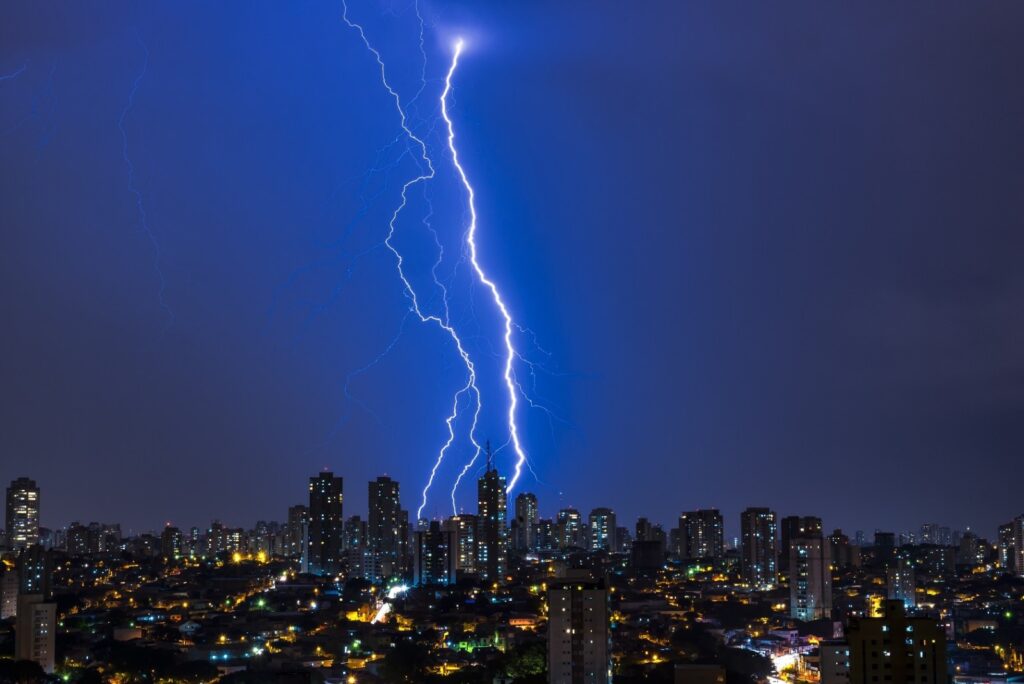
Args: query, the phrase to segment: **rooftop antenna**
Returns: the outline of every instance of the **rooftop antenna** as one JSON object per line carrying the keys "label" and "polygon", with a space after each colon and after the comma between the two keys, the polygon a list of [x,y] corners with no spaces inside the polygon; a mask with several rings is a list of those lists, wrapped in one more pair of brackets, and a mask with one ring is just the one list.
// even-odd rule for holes
{"label": "rooftop antenna", "polygon": [[488,439],[486,443],[487,465],[486,472],[490,472],[492,469],[492,464],[493,456],[489,439]]}

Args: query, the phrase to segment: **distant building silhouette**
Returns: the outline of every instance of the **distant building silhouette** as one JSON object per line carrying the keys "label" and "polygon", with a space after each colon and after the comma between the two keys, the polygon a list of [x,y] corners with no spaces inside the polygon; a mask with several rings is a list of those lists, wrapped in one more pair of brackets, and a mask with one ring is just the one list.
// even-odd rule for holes
{"label": "distant building silhouette", "polygon": [[743,578],[747,583],[757,587],[774,586],[777,582],[777,529],[775,513],[767,508],[751,507],[741,513],[741,569]]}
{"label": "distant building silhouette", "polygon": [[682,560],[710,559],[718,559],[724,557],[724,522],[721,513],[716,509],[700,509],[695,511],[684,512],[679,516],[676,552]]}
{"label": "distant building silhouette", "polygon": [[520,553],[524,553],[537,550],[536,536],[539,519],[539,512],[536,494],[524,492],[517,495],[511,533],[513,548]]}
{"label": "distant building silhouette", "polygon": [[781,519],[779,527],[780,544],[779,571],[784,574],[788,573],[789,567],[790,545],[792,538],[823,535],[822,519],[815,516],[787,516]]}
{"label": "distant building silhouette", "polygon": [[327,470],[309,480],[309,502],[308,569],[312,574],[329,575],[338,573],[341,569],[344,530],[343,515],[343,480]]}

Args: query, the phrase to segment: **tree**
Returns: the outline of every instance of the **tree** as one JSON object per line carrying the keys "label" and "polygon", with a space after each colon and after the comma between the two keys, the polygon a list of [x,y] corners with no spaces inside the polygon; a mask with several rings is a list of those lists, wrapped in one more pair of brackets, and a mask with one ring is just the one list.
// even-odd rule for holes
{"label": "tree", "polygon": [[532,643],[518,648],[506,655],[502,670],[503,674],[517,682],[545,681],[547,653],[545,643]]}
{"label": "tree", "polygon": [[41,666],[36,662],[25,660],[6,660],[0,660],[0,684],[37,684],[45,681],[46,675]]}

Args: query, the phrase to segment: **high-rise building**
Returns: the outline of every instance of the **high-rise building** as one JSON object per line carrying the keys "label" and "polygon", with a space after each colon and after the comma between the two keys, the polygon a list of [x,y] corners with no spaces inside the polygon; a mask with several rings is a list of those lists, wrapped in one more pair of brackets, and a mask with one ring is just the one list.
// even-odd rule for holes
{"label": "high-rise building", "polygon": [[183,554],[183,536],[180,529],[171,525],[166,525],[161,534],[161,555],[168,560],[172,560],[180,558]]}
{"label": "high-rise building", "polygon": [[849,649],[849,684],[876,684],[880,682],[912,682],[916,684],[944,684],[948,682],[945,632],[935,620],[922,617],[907,617],[903,601],[889,600],[884,603],[883,617],[851,618],[847,634]]}
{"label": "high-rise building", "polygon": [[947,546],[953,544],[953,534],[951,530],[948,526],[941,526],[935,523],[926,523],[921,526],[920,533],[920,543]]}
{"label": "high-rise building", "polygon": [[997,561],[1000,568],[1006,572],[1015,573],[1016,564],[1016,560],[1014,534],[1014,524],[1011,522],[999,526],[997,543],[998,551]]}
{"label": "high-rise building", "polygon": [[478,525],[477,516],[470,514],[461,514],[451,516],[444,521],[443,530],[456,533],[456,571],[471,574],[476,572],[476,530]]}
{"label": "high-rise building", "polygon": [[839,569],[844,569],[853,566],[858,566],[860,561],[859,553],[859,549],[851,544],[848,536],[844,534],[841,529],[836,529],[827,538],[830,554],[830,560],[834,568]]}
{"label": "high-rise building", "polygon": [[785,574],[789,571],[790,540],[796,537],[811,537],[823,535],[822,519],[815,516],[787,516],[781,519],[779,526],[780,548],[779,571]]}
{"label": "high-rise building", "polygon": [[90,535],[88,527],[77,522],[72,522],[67,531],[66,545],[68,553],[73,556],[79,557],[87,555],[92,552],[92,546],[90,543]]}
{"label": "high-rise building", "polygon": [[442,585],[454,584],[456,580],[458,545],[457,532],[449,529],[443,529],[437,520],[430,522],[427,531],[416,531],[414,535],[413,554],[413,584],[419,586]]}
{"label": "high-rise building", "polygon": [[19,582],[19,593],[26,594],[40,595],[47,600],[50,596],[53,565],[52,553],[46,550],[38,543],[21,551],[17,560],[17,567]]}
{"label": "high-rise building", "polygon": [[345,520],[343,530],[343,546],[346,550],[361,549],[369,549],[368,536],[368,527],[367,522],[357,515],[354,515]]}
{"label": "high-rise building", "polygon": [[6,523],[7,545],[10,550],[17,552],[39,542],[40,502],[40,493],[35,481],[23,476],[12,481],[6,492]]}
{"label": "high-rise building", "polygon": [[492,454],[488,443],[487,450],[487,468],[485,473],[478,481],[478,528],[476,537],[477,569],[483,579],[496,582],[504,581],[507,569],[507,550],[508,544],[506,522],[507,509],[506,490],[506,478],[498,474],[492,463]]}
{"label": "high-rise building", "polygon": [[652,534],[653,526],[649,520],[646,517],[642,517],[637,520],[635,527],[635,541],[652,541]]}
{"label": "high-rise building", "polygon": [[295,505],[288,508],[285,548],[285,555],[294,558],[301,558],[306,555],[309,518],[309,508],[304,505]]}
{"label": "high-rise building", "polygon": [[16,620],[16,641],[15,646],[16,658],[20,660],[28,660],[38,663],[47,674],[53,674],[55,663],[55,641],[57,629],[56,614],[56,603],[44,602],[44,597],[39,594],[21,594],[18,598],[18,604]]}
{"label": "high-rise building", "polygon": [[407,550],[403,530],[399,490],[399,483],[389,477],[383,476],[369,482],[369,513],[367,527],[367,540],[369,548],[380,557],[385,574],[394,574],[400,570]]}
{"label": "high-rise building", "polygon": [[789,579],[790,591],[790,615],[795,619],[807,621],[830,617],[832,608],[831,570],[828,555],[828,546],[819,532],[816,536],[794,537],[790,539]]}
{"label": "high-rise building", "polygon": [[539,512],[536,494],[523,492],[515,498],[515,514],[512,524],[512,540],[513,548],[520,553],[524,553],[538,550],[536,540],[537,526],[539,519]]}
{"label": "high-rise building", "polygon": [[583,548],[583,527],[582,516],[578,510],[571,508],[559,510],[556,519],[556,526],[557,544],[559,549],[564,550],[570,548]]}
{"label": "high-rise building", "polygon": [[777,581],[777,529],[775,513],[767,508],[750,507],[741,514],[741,569],[744,580],[749,584],[759,587],[773,587]]}
{"label": "high-rise building", "polygon": [[820,684],[848,684],[850,668],[849,664],[850,656],[850,646],[845,640],[829,640],[819,642],[819,662]]}
{"label": "high-rise building", "polygon": [[3,565],[0,565],[0,620],[4,620],[15,617],[17,613],[17,601],[19,593],[19,581],[18,572],[14,569],[5,569]]}
{"label": "high-rise building", "polygon": [[1014,565],[1016,573],[1021,576],[1024,576],[1024,514],[1014,519],[1012,524],[1013,534]]}
{"label": "high-rise building", "polygon": [[723,517],[717,509],[702,509],[694,511],[685,512],[680,515],[677,538],[678,547],[676,552],[682,560],[706,559],[717,559],[724,556],[724,528]]}
{"label": "high-rise building", "polygon": [[322,575],[332,575],[340,572],[342,559],[344,526],[343,519],[343,480],[329,471],[324,471],[309,480],[309,517],[308,564],[310,573]]}
{"label": "high-rise building", "polygon": [[553,551],[558,548],[557,527],[553,519],[540,519],[537,525],[537,549],[541,551]]}
{"label": "high-rise building", "polygon": [[875,565],[876,564],[886,568],[890,566],[894,560],[897,546],[895,533],[876,530],[874,534],[874,543],[872,548]]}
{"label": "high-rise building", "polygon": [[611,681],[611,651],[609,621],[608,595],[603,583],[589,578],[566,578],[548,583],[548,681],[552,684],[603,684]]}
{"label": "high-rise building", "polygon": [[617,530],[616,514],[611,508],[600,507],[592,510],[589,515],[588,524],[590,550],[618,551],[618,546],[616,542]]}
{"label": "high-rise building", "polygon": [[887,570],[888,589],[887,594],[888,599],[902,601],[906,609],[912,609],[916,607],[916,577],[913,562],[907,553],[897,553],[896,561]]}

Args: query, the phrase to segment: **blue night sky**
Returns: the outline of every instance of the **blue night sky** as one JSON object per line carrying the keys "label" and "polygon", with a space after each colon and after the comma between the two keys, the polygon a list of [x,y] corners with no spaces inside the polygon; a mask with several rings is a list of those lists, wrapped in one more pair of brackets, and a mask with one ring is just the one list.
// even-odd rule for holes
{"label": "blue night sky", "polygon": [[[766,504],[785,514],[821,514],[828,528],[913,530],[925,521],[978,528],[982,535],[1019,512],[1024,442],[1024,205],[1024,90],[1020,86],[1024,7],[1017,3],[422,2],[423,53],[413,4],[349,0],[350,18],[364,26],[438,171],[431,181],[413,186],[393,238],[426,314],[444,312],[440,283],[449,291],[449,314],[477,368],[483,407],[477,436],[499,447],[507,441],[500,316],[465,259],[466,199],[448,152],[438,104],[455,37],[467,39],[449,103],[461,160],[477,193],[479,258],[516,320],[517,377],[537,407],[521,404],[520,425],[531,465],[516,490],[536,492],[544,516],[564,507],[613,506],[626,526],[643,514],[670,525],[681,510],[719,506],[733,535],[742,507]],[[404,183],[423,172],[371,53],[343,19],[341,3],[8,3],[0,10],[0,480],[29,475],[41,484],[44,525],[97,520],[139,528],[277,519],[305,497],[306,478],[326,466],[345,477],[346,515],[366,513],[366,481],[384,472],[400,480],[404,506],[414,512],[466,372],[447,335],[413,316],[385,238]],[[423,515],[449,515],[451,482],[474,452],[467,438],[470,396],[463,395],[463,413]],[[495,463],[510,474],[515,453],[505,446]],[[459,506],[474,509],[475,482],[458,495]]]}

